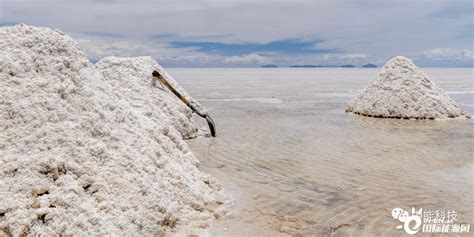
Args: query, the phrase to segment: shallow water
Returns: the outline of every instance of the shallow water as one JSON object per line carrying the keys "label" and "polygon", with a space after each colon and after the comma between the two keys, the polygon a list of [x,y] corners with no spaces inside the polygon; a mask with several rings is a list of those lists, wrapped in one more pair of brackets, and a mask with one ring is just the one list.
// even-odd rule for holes
{"label": "shallow water", "polygon": [[[201,162],[200,169],[212,175],[220,181],[227,196],[228,213],[214,223],[208,232],[215,236],[396,236],[404,234],[403,230],[394,229],[400,223],[391,217],[390,211],[397,206],[407,210],[412,207],[436,210],[453,209],[458,211],[458,221],[468,223],[474,221],[473,199],[474,187],[473,120],[425,121],[368,118],[344,113],[345,106],[368,82],[376,77],[380,69],[169,69],[170,74],[187,90],[208,109],[216,123],[218,138],[203,137],[188,141],[192,150]],[[473,69],[426,69],[427,74],[468,112],[474,113]]]}

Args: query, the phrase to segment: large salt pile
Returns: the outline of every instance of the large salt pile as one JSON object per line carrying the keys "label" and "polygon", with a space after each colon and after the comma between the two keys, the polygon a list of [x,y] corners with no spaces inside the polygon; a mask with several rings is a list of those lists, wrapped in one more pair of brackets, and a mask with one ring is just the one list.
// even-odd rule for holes
{"label": "large salt pile", "polygon": [[183,226],[206,227],[216,214],[216,208],[221,202],[216,181],[196,168],[198,162],[183,139],[196,136],[197,129],[190,110],[157,86],[152,84],[151,71],[162,68],[151,58],[106,58],[96,65],[91,64],[71,38],[58,31],[22,25],[12,27],[0,27],[0,155],[0,236],[43,235],[104,235],[139,236],[162,235]]}
{"label": "large salt pile", "polygon": [[356,98],[349,102],[346,112],[351,112],[357,114],[368,116],[388,118],[425,119],[437,119],[452,118],[464,116],[469,117],[469,114],[461,110],[456,103],[427,76],[417,67],[413,63],[410,59],[401,56],[397,56],[388,61],[384,66],[377,79],[373,80]]}

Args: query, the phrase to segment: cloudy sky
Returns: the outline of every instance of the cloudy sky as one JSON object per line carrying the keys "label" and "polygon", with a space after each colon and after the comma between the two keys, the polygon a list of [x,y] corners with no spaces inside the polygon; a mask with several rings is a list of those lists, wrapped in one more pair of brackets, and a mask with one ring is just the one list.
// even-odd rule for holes
{"label": "cloudy sky", "polygon": [[360,66],[367,63],[383,64],[387,59],[397,55],[412,57],[420,66],[438,66],[454,67],[473,66],[474,2],[470,0],[333,0],[278,0],[270,1],[248,0],[37,0],[0,0],[0,25],[10,25],[20,23],[57,28],[74,37],[93,61],[108,55],[127,56],[152,55],[164,66],[189,67],[243,67],[276,64],[282,66],[301,64],[339,65],[348,63]]}

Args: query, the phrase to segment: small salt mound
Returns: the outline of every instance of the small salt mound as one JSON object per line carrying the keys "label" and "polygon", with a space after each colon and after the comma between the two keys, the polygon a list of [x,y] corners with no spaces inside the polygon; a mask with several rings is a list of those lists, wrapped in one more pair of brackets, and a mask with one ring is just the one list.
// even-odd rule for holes
{"label": "small salt mound", "polygon": [[349,102],[346,112],[351,112],[357,114],[368,116],[388,118],[423,119],[439,119],[460,117],[462,116],[471,117],[467,113],[461,110],[454,101],[417,67],[413,63],[410,59],[401,56],[397,56],[388,61],[384,66],[377,79],[373,80],[356,98]]}
{"label": "small salt mound", "polygon": [[198,161],[182,138],[196,137],[197,131],[190,109],[180,103],[168,93],[153,86],[151,76],[153,69],[162,69],[152,58],[126,59],[108,58],[95,65],[90,64],[74,40],[60,32],[45,28],[18,25],[13,27],[0,27],[0,133],[0,236],[42,235],[47,236],[68,235],[87,236],[96,235],[143,236],[162,235],[181,227],[207,227],[216,214],[215,209],[221,201],[215,180],[197,170]]}

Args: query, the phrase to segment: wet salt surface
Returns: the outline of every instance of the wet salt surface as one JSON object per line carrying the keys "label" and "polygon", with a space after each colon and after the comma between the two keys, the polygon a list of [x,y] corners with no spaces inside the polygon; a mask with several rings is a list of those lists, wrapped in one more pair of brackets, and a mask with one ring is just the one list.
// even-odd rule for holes
{"label": "wet salt surface", "polygon": [[[341,236],[398,236],[405,233],[395,228],[399,223],[391,217],[390,211],[397,206],[407,210],[413,206],[426,209],[456,209],[460,223],[474,221],[473,200],[473,120],[460,119],[443,121],[425,121],[369,118],[344,113],[347,102],[371,80],[377,76],[379,69],[282,69],[169,69],[169,73],[175,77],[179,83],[206,106],[216,122],[218,138],[200,138],[188,141],[193,152],[201,162],[200,169],[219,179],[226,193],[234,198],[228,214],[215,222],[209,232],[216,236],[282,236],[292,235]],[[428,75],[469,113],[473,113],[474,90],[472,69],[425,69]],[[265,101],[279,101],[279,103],[265,103]]]}

